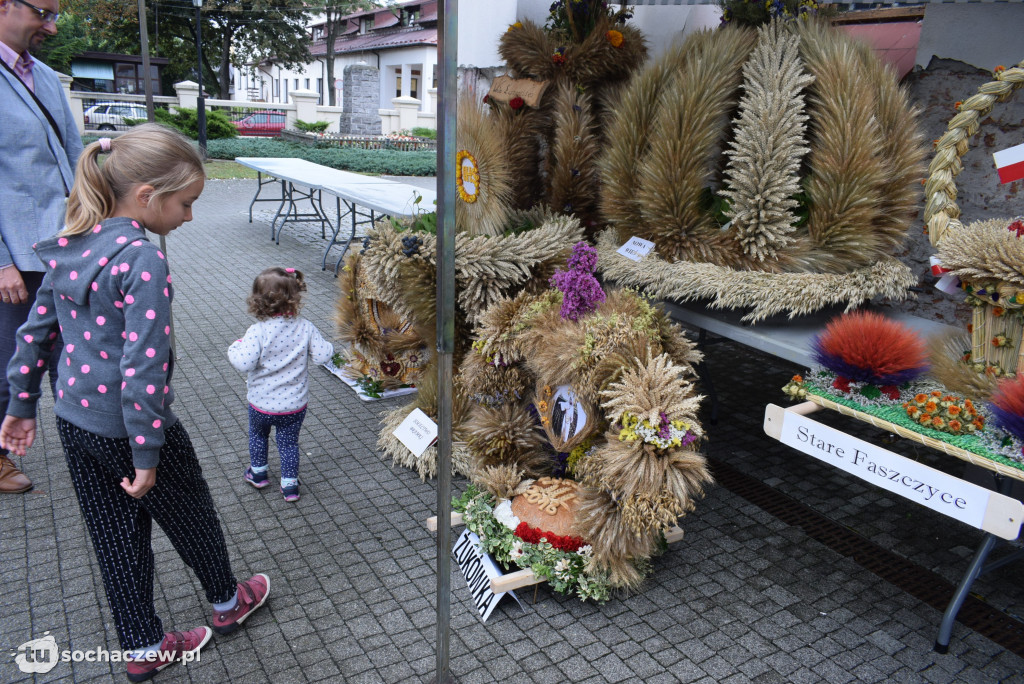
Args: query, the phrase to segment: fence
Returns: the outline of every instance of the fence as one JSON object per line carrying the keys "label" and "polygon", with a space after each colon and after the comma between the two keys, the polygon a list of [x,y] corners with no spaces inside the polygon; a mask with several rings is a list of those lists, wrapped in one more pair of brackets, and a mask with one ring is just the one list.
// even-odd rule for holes
{"label": "fence", "polygon": [[[312,91],[296,90],[289,93],[290,103],[251,102],[232,100],[206,99],[205,104],[209,111],[222,111],[235,125],[241,135],[262,136],[279,136],[283,130],[296,128],[295,121],[328,121],[327,135],[338,136],[342,108],[318,105],[319,95]],[[128,120],[146,118],[145,95],[103,94],[70,90],[71,77],[61,77],[74,116],[82,133],[124,130],[128,128]],[[415,127],[435,128],[435,115],[418,111],[420,101],[409,98],[394,98],[395,110],[381,109],[374,113],[381,117],[383,135],[396,134],[403,130]],[[175,84],[176,96],[158,96],[153,98],[156,106],[173,111],[178,108],[196,109],[198,102],[198,84],[188,81]],[[434,149],[433,143],[390,139],[387,149]],[[358,146],[372,146],[373,139],[348,136],[352,144]]]}

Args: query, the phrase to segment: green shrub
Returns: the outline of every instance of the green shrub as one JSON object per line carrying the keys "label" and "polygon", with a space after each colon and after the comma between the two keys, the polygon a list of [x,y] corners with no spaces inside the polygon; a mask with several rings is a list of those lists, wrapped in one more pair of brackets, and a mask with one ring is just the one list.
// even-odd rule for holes
{"label": "green shrub", "polygon": [[295,126],[301,131],[309,133],[323,133],[329,126],[331,122],[325,121],[307,122],[300,120],[295,120]]}
{"label": "green shrub", "polygon": [[237,157],[280,157],[299,158],[330,167],[359,173],[407,176],[436,176],[436,153],[432,151],[367,150],[356,148],[319,148],[272,139],[237,138],[229,140],[210,140],[207,150],[209,158],[224,159],[233,159]]}
{"label": "green shrub", "polygon": [[[171,126],[193,139],[198,139],[198,111],[194,109],[180,108],[173,114],[164,108],[158,108],[154,110],[155,121]],[[218,110],[208,110],[206,117],[207,140],[234,138],[238,135],[237,130],[225,113]],[[126,123],[131,126],[146,122],[142,119],[125,119]]]}
{"label": "green shrub", "polygon": [[435,140],[437,137],[437,133],[435,129],[423,127],[414,127],[411,132],[413,136]]}

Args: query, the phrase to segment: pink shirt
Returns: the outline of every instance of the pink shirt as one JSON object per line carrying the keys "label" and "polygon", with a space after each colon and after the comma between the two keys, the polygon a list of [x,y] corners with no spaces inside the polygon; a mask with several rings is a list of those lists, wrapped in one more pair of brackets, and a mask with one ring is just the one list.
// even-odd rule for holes
{"label": "pink shirt", "polygon": [[[33,58],[26,52],[20,55],[0,40],[0,57],[6,64],[12,68],[30,90],[34,92],[34,79],[31,68],[34,63]],[[18,64],[20,58],[22,61],[22,65]]]}

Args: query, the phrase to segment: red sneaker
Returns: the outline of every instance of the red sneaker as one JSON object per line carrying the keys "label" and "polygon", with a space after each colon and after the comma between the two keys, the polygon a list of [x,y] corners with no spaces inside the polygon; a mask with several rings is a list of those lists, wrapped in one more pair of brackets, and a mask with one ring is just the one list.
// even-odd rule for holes
{"label": "red sneaker", "polygon": [[213,620],[213,629],[217,634],[224,635],[234,632],[250,614],[263,605],[269,594],[269,577],[263,573],[255,575],[245,582],[238,583],[236,605],[228,611],[214,611]]}
{"label": "red sneaker", "polygon": [[159,650],[148,657],[136,660],[129,660],[127,664],[127,677],[132,682],[142,682],[150,679],[163,669],[179,661],[187,663],[199,659],[199,651],[210,639],[213,633],[209,627],[203,626],[184,632],[174,632],[166,633]]}

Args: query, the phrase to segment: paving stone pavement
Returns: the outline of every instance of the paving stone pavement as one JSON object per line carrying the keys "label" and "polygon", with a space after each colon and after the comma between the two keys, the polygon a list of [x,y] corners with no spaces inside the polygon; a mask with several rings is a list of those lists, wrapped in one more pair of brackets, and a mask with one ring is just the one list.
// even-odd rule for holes
{"label": "paving stone pavement", "polygon": [[[158,675],[157,682],[419,682],[434,676],[435,542],[423,524],[435,503],[433,483],[381,459],[375,446],[379,413],[406,399],[365,403],[325,369],[312,368],[310,410],[300,437],[302,498],[296,505],[284,502],[274,487],[255,491],[241,480],[247,456],[244,378],[227,364],[225,349],[252,323],[243,304],[255,273],[272,264],[304,269],[309,287],[304,314],[330,335],[337,280],[319,269],[322,241],[316,225],[287,226],[278,247],[269,240],[268,213],[261,209],[252,225],[246,218],[254,181],[211,181],[195,207],[195,220],[170,235],[167,247],[175,283],[176,411],[192,436],[220,512],[236,574],[267,572],[273,584],[269,604],[234,635],[214,638],[197,663],[175,666]],[[687,536],[654,561],[654,573],[641,592],[596,605],[556,595],[545,586],[520,591],[526,611],[506,599],[485,624],[479,620],[455,564],[452,572],[451,670],[459,682],[979,682],[1024,681],[1024,660],[961,624],[956,626],[948,655],[932,651],[941,613],[728,490],[716,485],[681,524]],[[709,361],[723,405],[721,419],[709,427],[708,455],[758,479],[954,583],[980,540],[980,533],[882,492],[767,439],[761,430],[765,402],[783,402],[778,388],[798,369],[743,348],[722,344],[709,347]],[[0,681],[31,681],[13,662],[18,645],[49,632],[63,651],[118,647],[98,572],[63,461],[50,406],[44,401],[41,439],[22,463],[37,486],[30,494],[0,498]],[[161,532],[154,532],[157,607],[168,630],[189,628],[210,620],[200,587]],[[1019,563],[982,578],[975,589],[993,605],[1019,618],[1024,610]],[[124,681],[122,664],[61,662],[31,682]],[[272,474],[279,464],[272,446]]]}

